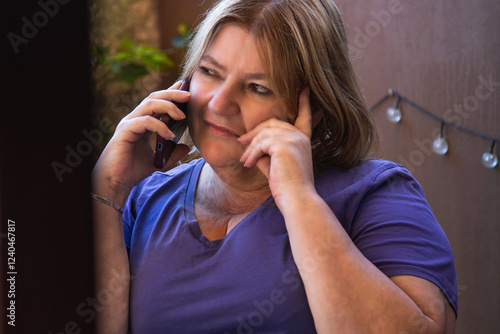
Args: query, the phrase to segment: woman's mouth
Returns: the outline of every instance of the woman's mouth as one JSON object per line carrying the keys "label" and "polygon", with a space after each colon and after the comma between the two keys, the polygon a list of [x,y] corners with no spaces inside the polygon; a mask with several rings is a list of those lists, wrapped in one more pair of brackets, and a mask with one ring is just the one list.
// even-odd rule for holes
{"label": "woman's mouth", "polygon": [[206,125],[207,125],[210,132],[214,135],[220,137],[239,137],[240,135],[236,133],[232,130],[223,126],[218,125],[205,121]]}

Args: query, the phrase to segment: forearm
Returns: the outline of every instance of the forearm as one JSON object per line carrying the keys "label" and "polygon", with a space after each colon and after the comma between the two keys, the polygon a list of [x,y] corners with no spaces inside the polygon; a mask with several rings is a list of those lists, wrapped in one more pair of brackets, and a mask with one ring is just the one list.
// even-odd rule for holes
{"label": "forearm", "polygon": [[[125,245],[122,221],[122,214],[113,208],[101,202],[93,201],[95,272],[95,288],[97,303],[96,327],[97,333],[127,333],[128,327],[130,273],[128,258]],[[117,203],[121,206],[125,202],[126,196],[118,196],[108,188],[98,183],[93,188],[94,192]]]}
{"label": "forearm", "polygon": [[305,194],[303,192],[299,195],[291,196],[281,202],[287,205],[279,205],[285,217],[293,255],[304,283],[310,307],[319,333],[343,332],[350,333],[368,333],[377,332],[388,333],[415,332],[424,328],[431,334],[440,330],[431,318],[427,317],[412,299],[362,255],[353,243],[327,204],[315,193]]}

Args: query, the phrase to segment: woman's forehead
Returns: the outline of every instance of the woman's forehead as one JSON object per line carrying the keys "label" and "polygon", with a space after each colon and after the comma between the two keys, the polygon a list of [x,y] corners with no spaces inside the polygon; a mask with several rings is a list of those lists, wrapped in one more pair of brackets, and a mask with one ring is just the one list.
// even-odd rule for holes
{"label": "woman's forehead", "polygon": [[242,26],[238,24],[229,24],[219,29],[209,45],[201,57],[201,61],[209,63],[223,71],[228,71],[236,67],[244,68],[246,73],[253,78],[258,79],[268,79],[268,74],[265,70],[261,57],[261,53],[259,49],[261,44],[257,42],[255,36]]}

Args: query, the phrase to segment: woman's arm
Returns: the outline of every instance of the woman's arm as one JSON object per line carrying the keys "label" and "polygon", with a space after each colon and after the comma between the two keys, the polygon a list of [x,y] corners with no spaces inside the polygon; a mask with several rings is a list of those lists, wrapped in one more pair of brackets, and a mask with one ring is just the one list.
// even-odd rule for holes
{"label": "woman's arm", "polygon": [[455,315],[453,310],[439,288],[429,281],[413,276],[395,276],[390,279],[363,256],[353,243],[326,203],[315,194],[302,192],[286,197],[286,204],[282,205],[289,234],[292,251],[304,284],[317,329],[319,333],[341,332],[352,333],[453,333]]}
{"label": "woman's arm", "polygon": [[[96,318],[96,333],[127,333],[128,328],[130,272],[123,232],[122,214],[113,208],[101,202],[94,201],[93,208],[94,236],[94,260],[96,277],[95,278],[96,306],[97,313]],[[117,194],[111,191],[106,191],[103,182],[94,182],[93,191],[106,198],[111,198],[118,203],[125,203],[126,198],[125,193]]]}
{"label": "woman's arm", "polygon": [[257,166],[268,177],[273,196],[285,219],[293,255],[305,287],[310,306],[318,333],[452,333],[454,325],[454,311],[437,286],[425,280],[411,276],[400,276],[389,278],[371,263],[356,247],[330,208],[317,193],[314,184],[310,143],[311,131],[311,113],[309,104],[308,91],[304,90],[299,97],[299,114],[294,126],[274,119],[263,123],[239,139],[242,143],[250,145],[241,158],[247,167]]}
{"label": "woman's arm", "polygon": [[[182,119],[185,115],[170,101],[187,102],[190,97],[189,93],[179,90],[180,82],[166,90],[153,93],[119,123],[113,136],[101,155],[92,173],[92,191],[96,194],[105,198],[123,208],[130,192],[135,185],[156,170],[153,164],[154,152],[150,145],[150,136],[154,131],[166,138],[172,138],[172,134],[164,122],[152,117],[156,114],[166,114],[177,120]],[[95,258],[97,313],[96,328],[98,333],[127,333],[128,327],[130,274],[128,257],[124,239],[122,216],[119,211],[99,201],[95,201],[93,206],[94,232],[94,248]],[[166,165],[164,170],[170,167],[189,152],[189,148],[185,145],[179,144],[175,149]]]}

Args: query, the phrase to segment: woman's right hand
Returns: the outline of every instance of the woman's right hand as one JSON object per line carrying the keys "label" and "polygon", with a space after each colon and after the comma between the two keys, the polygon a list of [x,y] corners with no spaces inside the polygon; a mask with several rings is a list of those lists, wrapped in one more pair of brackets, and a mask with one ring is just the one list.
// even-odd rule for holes
{"label": "woman's right hand", "polygon": [[[92,191],[123,208],[133,187],[156,170],[154,166],[154,151],[150,144],[150,138],[153,132],[157,132],[160,136],[171,139],[173,135],[165,123],[171,118],[179,121],[186,116],[178,109],[174,102],[184,103],[190,99],[190,93],[180,90],[180,81],[168,89],[152,93],[130,113],[120,121],[113,136],[102,153],[92,173]],[[110,206],[94,200],[93,211],[93,219],[95,270],[96,275],[95,286],[97,296],[102,291],[107,291],[106,303],[101,302],[100,311],[96,316],[96,333],[127,333],[129,322],[129,296],[130,282],[126,279],[119,279],[124,284],[117,288],[109,289],[110,283],[116,280],[117,275],[124,278],[130,277],[130,268],[125,241],[122,214]],[[176,146],[171,156],[162,170],[166,170],[190,151],[187,145],[180,144]],[[155,115],[164,115],[163,120],[157,119]]]}
{"label": "woman's right hand", "polygon": [[[186,117],[173,102],[184,103],[190,99],[190,93],[179,89],[182,82],[178,82],[166,90],[158,91],[151,94],[145,99],[130,113],[120,121],[113,136],[102,153],[92,173],[93,191],[109,199],[123,207],[127,197],[133,187],[146,177],[158,169],[153,166],[154,151],[150,144],[150,138],[153,132],[157,132],[161,136],[165,138],[173,138],[173,134],[165,123],[168,117],[163,117],[163,121],[154,117],[158,114],[164,114],[176,120],[180,120]],[[185,156],[190,150],[188,146],[183,144],[178,144],[162,170],[166,170]]]}

